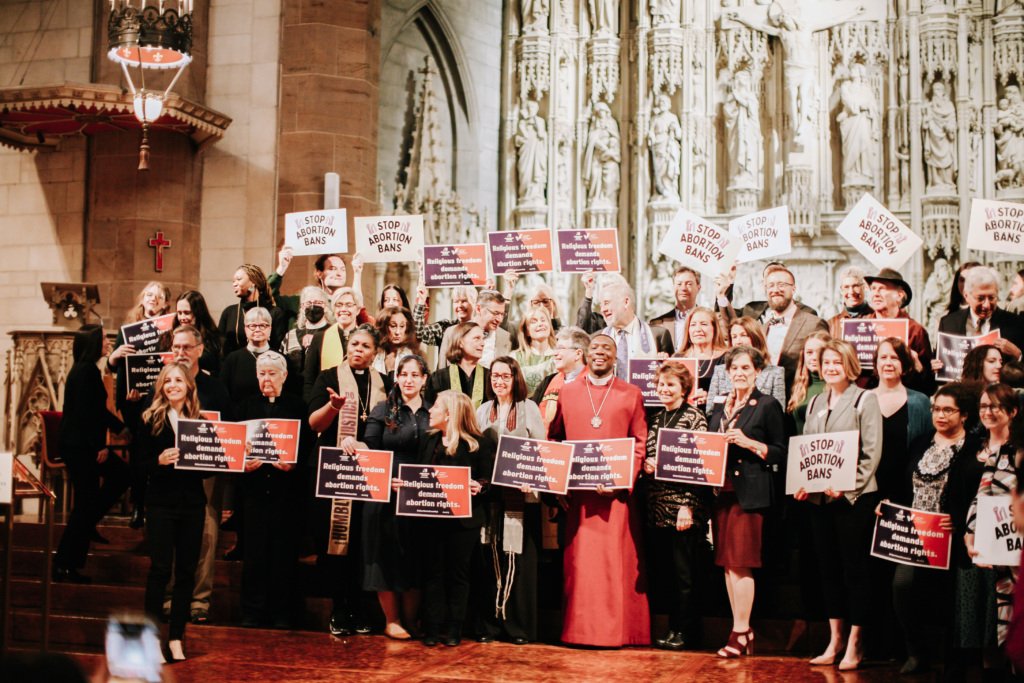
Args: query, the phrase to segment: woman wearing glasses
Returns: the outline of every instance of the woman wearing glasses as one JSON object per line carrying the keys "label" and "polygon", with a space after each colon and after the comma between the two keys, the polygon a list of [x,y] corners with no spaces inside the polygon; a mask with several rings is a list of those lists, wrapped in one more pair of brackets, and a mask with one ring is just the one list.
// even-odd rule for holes
{"label": "woman wearing glasses", "polygon": [[934,395],[930,409],[934,434],[919,436],[910,446],[907,469],[898,483],[898,490],[892,498],[893,502],[919,510],[950,515],[944,528],[954,531],[950,572],[896,564],[892,585],[893,604],[903,633],[907,655],[901,674],[917,673],[927,668],[928,642],[938,642],[939,627],[946,621],[946,608],[951,602],[954,573],[961,567],[970,566],[962,540],[967,511],[981,475],[982,464],[976,457],[980,449],[980,438],[968,433],[964,426],[976,407],[971,392],[957,382],[942,386]]}
{"label": "woman wearing glasses", "polygon": [[[979,457],[985,456],[983,469],[974,499],[967,513],[967,526],[964,538],[967,554],[974,559],[979,555],[974,543],[979,499],[988,496],[1009,496],[1017,486],[1016,468],[1018,464],[1017,445],[1013,438],[1013,426],[1018,414],[1018,398],[1013,389],[1004,384],[991,384],[982,391],[978,407],[980,421],[985,431]],[[958,616],[964,620],[958,624],[962,645],[981,648],[986,665],[997,666],[1001,658],[998,649],[1005,641],[1009,622],[1012,615],[1014,587],[1017,575],[1017,567],[979,565],[983,570],[973,586],[967,583],[970,577],[958,574],[957,595]],[[996,628],[993,634],[991,625],[994,621]]]}
{"label": "woman wearing glasses", "polygon": [[251,397],[259,397],[261,393],[256,371],[256,361],[259,355],[271,349],[269,341],[272,325],[272,317],[270,311],[260,306],[248,310],[244,317],[244,326],[247,343],[245,347],[233,351],[226,356],[222,365],[220,377],[232,400],[236,405]]}
{"label": "woman wearing glasses", "polygon": [[314,386],[321,372],[337,367],[345,359],[349,340],[359,325],[358,314],[364,305],[361,293],[351,287],[338,287],[330,298],[336,323],[315,333],[306,353],[303,371],[304,378],[303,397],[307,403],[313,399]]}

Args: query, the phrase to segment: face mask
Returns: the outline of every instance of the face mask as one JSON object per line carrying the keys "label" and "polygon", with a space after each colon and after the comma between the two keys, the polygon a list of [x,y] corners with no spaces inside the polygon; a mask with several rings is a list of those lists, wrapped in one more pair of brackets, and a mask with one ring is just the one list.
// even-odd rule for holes
{"label": "face mask", "polygon": [[304,314],[307,321],[312,324],[316,324],[322,320],[325,314],[325,309],[323,306],[315,305],[306,308]]}

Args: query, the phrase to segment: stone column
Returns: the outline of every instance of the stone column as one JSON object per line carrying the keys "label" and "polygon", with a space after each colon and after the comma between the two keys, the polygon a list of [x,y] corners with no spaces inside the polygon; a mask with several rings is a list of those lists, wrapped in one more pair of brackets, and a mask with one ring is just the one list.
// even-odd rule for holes
{"label": "stone column", "polygon": [[[376,181],[380,51],[379,26],[381,13],[380,0],[292,0],[282,5],[281,95],[278,144],[279,149],[276,234],[281,242],[284,214],[323,207],[323,174],[332,171],[340,174],[340,206],[348,210],[351,245],[353,216],[374,215],[379,211]],[[296,258],[290,270],[301,274],[313,272],[312,257]],[[377,295],[372,289],[373,269],[364,270],[364,293],[369,301]],[[287,288],[291,294],[306,284],[305,277],[286,278]]]}

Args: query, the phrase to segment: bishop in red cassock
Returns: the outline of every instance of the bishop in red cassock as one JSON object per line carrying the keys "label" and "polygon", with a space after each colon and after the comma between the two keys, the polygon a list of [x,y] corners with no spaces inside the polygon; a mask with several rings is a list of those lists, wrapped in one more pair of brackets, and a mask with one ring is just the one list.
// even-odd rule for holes
{"label": "bishop in red cassock", "polygon": [[[572,644],[606,647],[650,644],[650,625],[643,566],[639,550],[642,544],[642,519],[629,490],[606,491],[601,488],[596,491],[571,491],[568,500],[567,523],[567,543],[564,554],[563,641]],[[637,387],[615,377],[616,343],[610,336],[600,334],[594,336],[588,349],[589,369],[585,377],[564,386],[559,396],[555,417],[549,426],[549,438],[556,440],[589,440],[633,437],[635,441],[634,479],[644,458],[647,427],[642,395]]]}

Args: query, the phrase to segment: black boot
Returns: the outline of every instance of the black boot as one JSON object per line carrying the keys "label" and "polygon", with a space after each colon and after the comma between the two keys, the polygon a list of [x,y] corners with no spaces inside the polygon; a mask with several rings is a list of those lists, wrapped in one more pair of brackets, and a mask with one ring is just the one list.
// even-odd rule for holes
{"label": "black boot", "polygon": [[144,510],[141,505],[134,505],[129,523],[129,527],[133,529],[142,529],[145,523]]}

